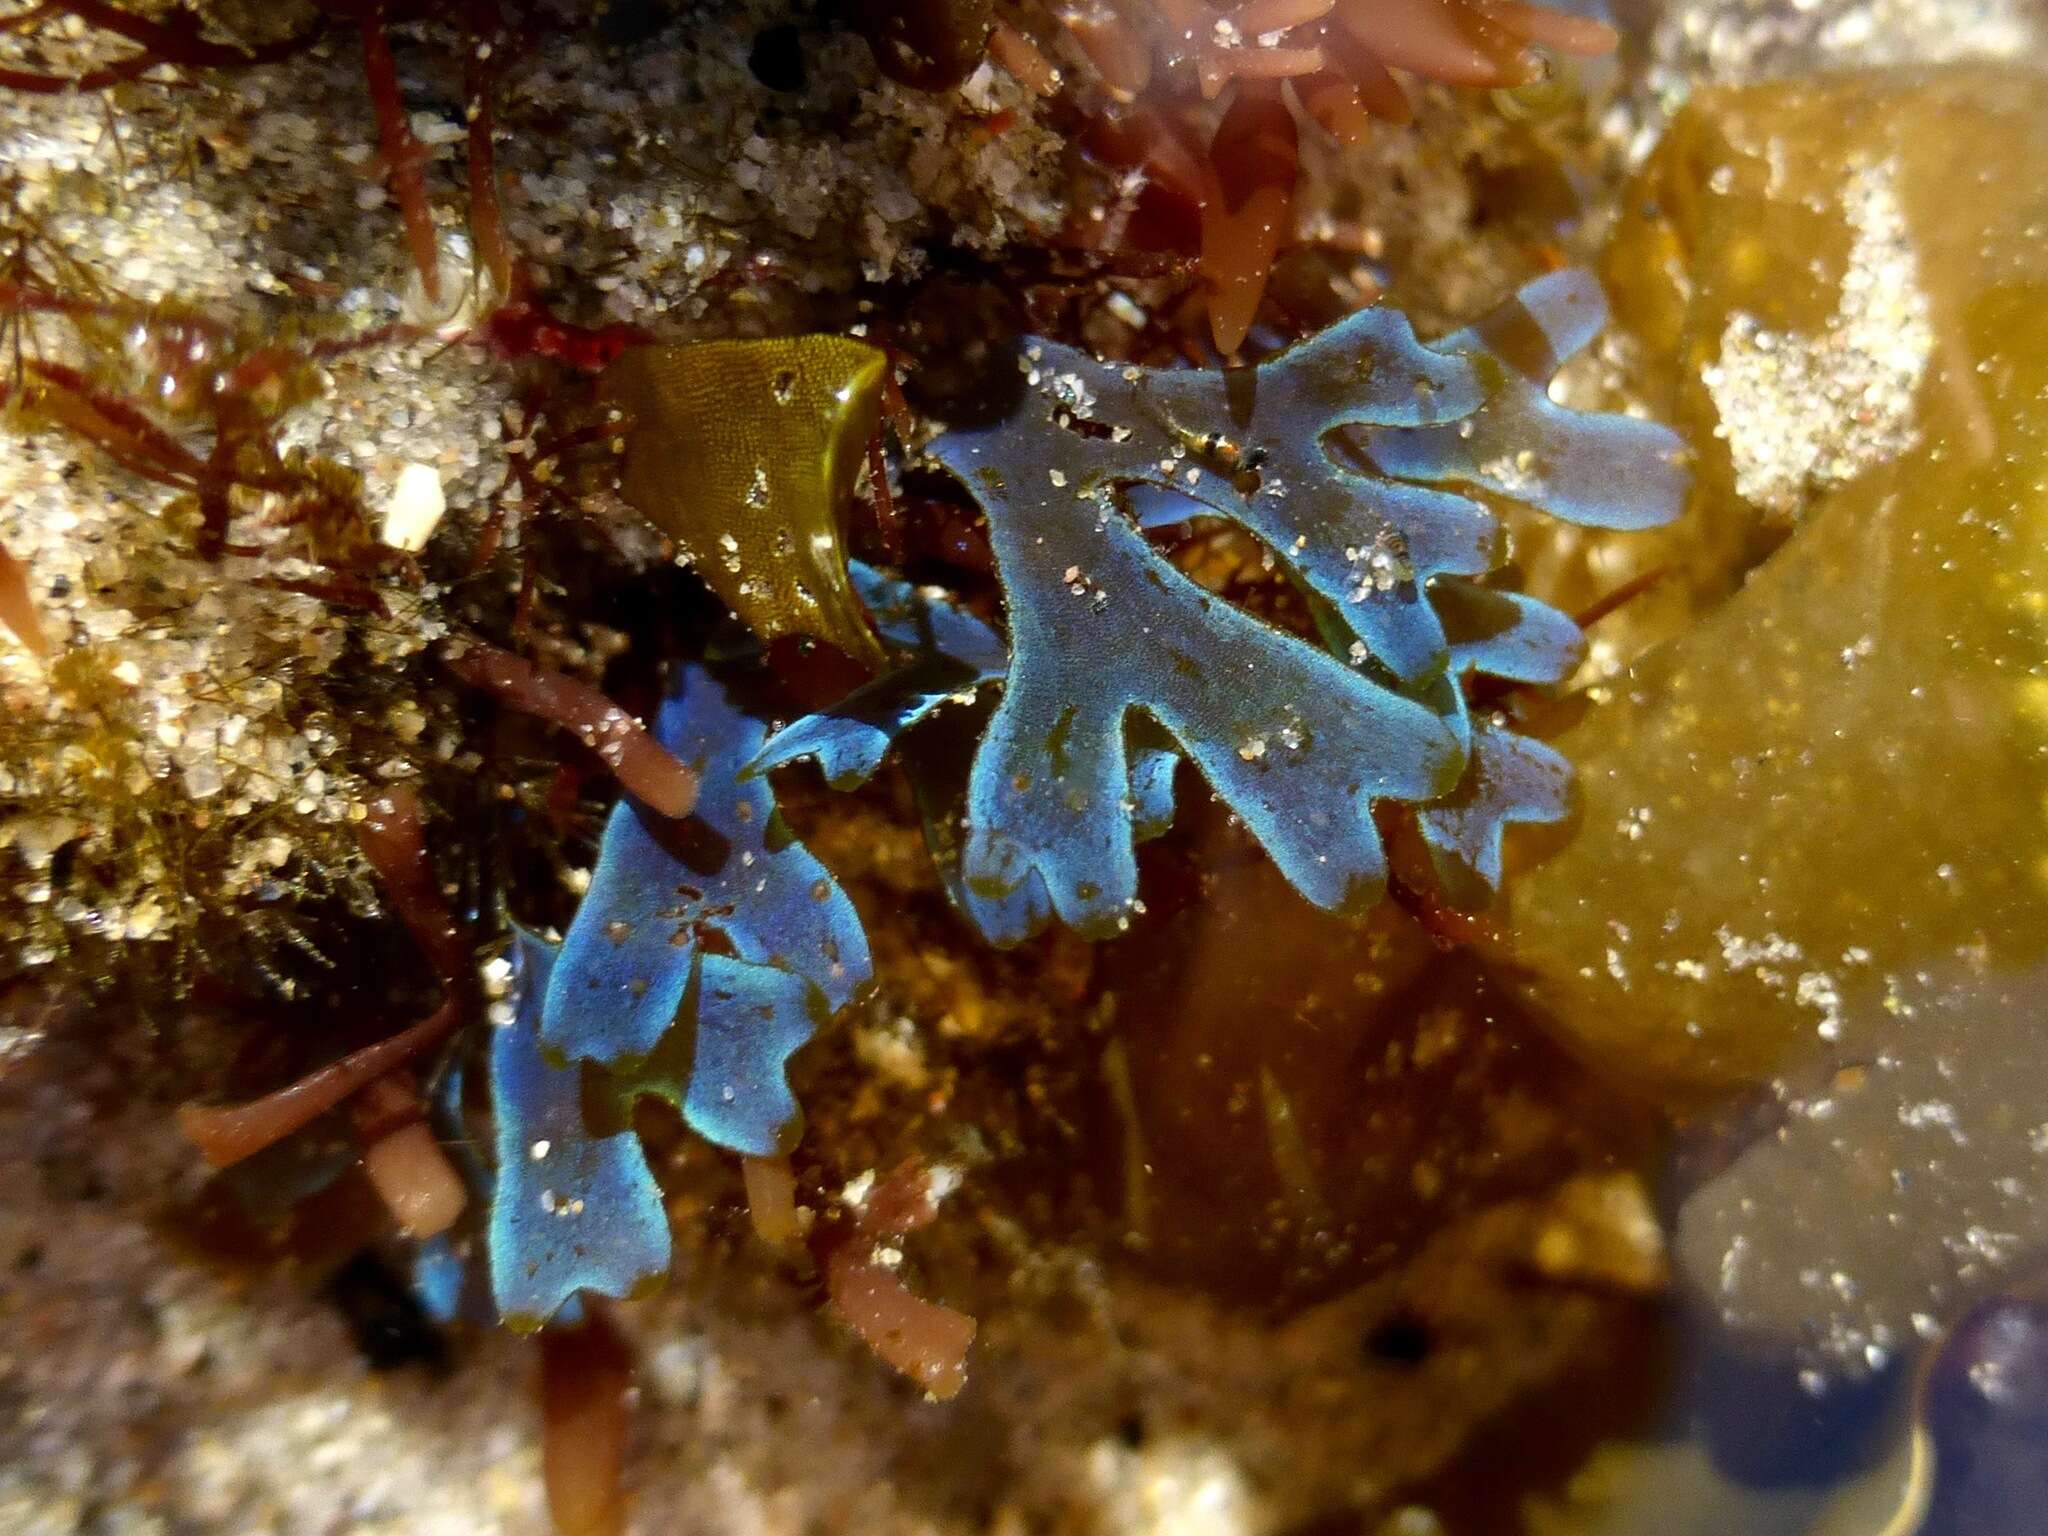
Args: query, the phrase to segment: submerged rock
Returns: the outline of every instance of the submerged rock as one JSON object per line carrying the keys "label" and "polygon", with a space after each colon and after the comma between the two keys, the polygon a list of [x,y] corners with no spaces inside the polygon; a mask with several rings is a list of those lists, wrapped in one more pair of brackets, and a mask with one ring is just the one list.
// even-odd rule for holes
{"label": "submerged rock", "polygon": [[2048,1306],[2036,1296],[2004,1295],[1978,1307],[1959,1325],[1932,1361],[1922,1398],[1926,1432],[1934,1447],[1935,1479],[1932,1530],[1947,1536],[1998,1536],[2035,1526],[2048,1502],[2048,1461],[2040,1454],[2044,1432],[2048,1432]]}
{"label": "submerged rock", "polygon": [[1733,1328],[1790,1347],[1816,1387],[1836,1373],[1864,1374],[1984,1292],[2004,1268],[2048,1239],[2048,1089],[2031,1069],[2048,977],[2048,382],[2048,182],[1995,174],[1985,148],[2018,165],[2048,154],[2048,97],[2027,73],[1957,70],[1885,74],[1703,94],[1675,128],[1655,213],[1630,238],[1660,238],[1670,287],[1635,306],[1637,327],[1678,352],[1681,413],[1706,451],[1703,539],[1753,543],[1774,517],[1798,524],[1738,592],[1693,631],[1632,667],[1557,743],[1582,774],[1582,818],[1571,844],[1514,888],[1513,943],[1531,991],[1590,1059],[1675,1103],[1766,1084],[1779,1102],[1778,1125],[1685,1202],[1677,1241],[1681,1268]]}

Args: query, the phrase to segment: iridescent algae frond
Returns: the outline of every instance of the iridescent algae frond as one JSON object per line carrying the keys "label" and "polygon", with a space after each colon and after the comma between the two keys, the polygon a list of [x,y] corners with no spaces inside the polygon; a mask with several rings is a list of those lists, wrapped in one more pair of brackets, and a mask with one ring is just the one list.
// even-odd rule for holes
{"label": "iridescent algae frond", "polygon": [[[548,993],[541,1034],[551,1048],[629,1073],[665,1066],[657,1051],[692,991],[721,1042],[752,1014],[773,1028],[746,1025],[753,1038],[780,1042],[783,1056],[809,1035],[812,1024],[844,1007],[871,977],[865,933],[849,898],[781,820],[766,780],[740,776],[765,742],[766,727],[737,708],[707,670],[689,665],[681,669],[655,720],[655,739],[696,774],[701,787],[693,816],[679,820],[662,817],[630,798],[620,801],[607,824],[587,895],[571,924]],[[723,1145],[759,1156],[784,1150],[746,1111],[738,1088],[706,1086],[705,1093],[735,1108],[720,1113],[700,1098],[694,1082],[689,1093],[676,1095],[697,1130]],[[699,1066],[709,1062],[700,1038]]]}
{"label": "iridescent algae frond", "polygon": [[796,632],[820,637],[855,659],[877,664],[882,658],[846,580],[840,521],[879,414],[885,355],[859,341],[813,334],[792,338],[641,347],[625,351],[602,377],[602,397],[625,415],[621,496],[677,543],[679,553],[728,605],[764,639]]}
{"label": "iridescent algae frond", "polygon": [[[857,560],[849,566],[852,581],[884,642],[903,656],[901,664],[859,688],[831,708],[800,719],[772,736],[744,773],[763,773],[806,757],[814,760],[833,788],[851,789],[871,777],[897,739],[948,704],[974,706],[987,685],[1005,677],[1010,657],[1003,637],[940,588],[915,586]],[[949,896],[990,933],[1008,932],[1012,924],[1001,908],[977,899],[962,882],[959,839],[950,832],[964,808],[964,785],[952,784],[915,752],[905,759],[925,814],[927,838]],[[1171,748],[1150,744],[1133,746],[1129,795],[1134,839],[1140,843],[1165,833],[1174,817],[1174,777],[1179,758]]]}
{"label": "iridescent algae frond", "polygon": [[490,1068],[497,1166],[487,1241],[493,1300],[506,1324],[528,1332],[551,1319],[582,1290],[620,1297],[658,1281],[668,1269],[672,1243],[665,1206],[637,1139],[629,1130],[594,1136],[586,1127],[580,1063],[556,1057],[543,1042],[543,1001],[559,958],[557,947],[522,929],[514,929],[515,1018],[491,1035]]}
{"label": "iridescent algae frond", "polygon": [[[1500,533],[1494,517],[1471,499],[1334,458],[1327,440],[1355,427],[1434,479],[1472,481],[1578,522],[1648,526],[1678,509],[1677,439],[1649,423],[1559,411],[1519,363],[1535,360],[1535,344],[1501,357],[1493,340],[1544,339],[1551,360],[1598,329],[1601,301],[1591,277],[1568,273],[1538,281],[1484,327],[1425,348],[1396,310],[1365,309],[1252,371],[1224,374],[1114,367],[1047,343],[1026,343],[1031,387],[1021,414],[996,428],[949,434],[933,450],[983,506],[1008,600],[1014,665],[970,781],[965,877],[975,894],[996,899],[1024,891],[1034,924],[1055,913],[1085,933],[1113,930],[1136,894],[1129,810],[1124,807],[1124,717],[1138,709],[1173,736],[1306,897],[1320,906],[1355,911],[1379,899],[1386,862],[1369,810],[1375,800],[1431,801],[1455,790],[1469,754],[1469,732],[1448,680],[1454,658],[1431,583],[1483,574],[1498,562]],[[1117,504],[1122,486],[1161,486],[1249,529],[1340,621],[1349,639],[1342,661],[1219,602],[1152,551]],[[1521,422],[1543,429],[1507,469],[1472,457]]]}
{"label": "iridescent algae frond", "polygon": [[937,588],[919,588],[860,561],[849,562],[851,582],[885,643],[910,659],[860,688],[832,708],[800,720],[775,735],[745,771],[753,774],[807,757],[815,759],[828,783],[838,789],[851,789],[873,775],[897,737],[952,699],[970,699],[984,684],[1003,677],[1008,665],[1008,649],[1000,634]]}
{"label": "iridescent algae frond", "polygon": [[[1048,341],[1023,342],[1029,387],[1020,413],[995,427],[949,433],[932,450],[983,506],[1008,605],[1012,663],[968,783],[962,878],[969,913],[996,942],[1017,941],[1056,914],[1086,934],[1114,932],[1135,898],[1135,797],[1125,728],[1131,717],[1167,732],[1266,847],[1291,882],[1318,906],[1357,911],[1380,897],[1386,861],[1370,808],[1381,799],[1432,805],[1421,825],[1453,891],[1496,881],[1502,824],[1562,814],[1560,766],[1544,748],[1468,718],[1459,679],[1470,672],[1540,683],[1564,677],[1579,657],[1577,628],[1548,606],[1474,584],[1499,562],[1499,524],[1480,503],[1423,481],[1462,482],[1597,527],[1646,527],[1676,515],[1683,483],[1677,438],[1649,422],[1562,410],[1543,390],[1556,364],[1596,333],[1604,313],[1592,278],[1565,272],[1538,281],[1481,326],[1425,347],[1396,310],[1366,309],[1253,370],[1224,374],[1109,365]],[[1128,514],[1133,489],[1155,501],[1165,492],[1254,532],[1306,590],[1324,623],[1326,651],[1232,607],[1191,581],[1148,545]],[[811,752],[848,776],[877,756],[878,713],[888,679],[828,729],[803,721],[777,739],[762,765]]]}
{"label": "iridescent algae frond", "polygon": [[[489,1242],[494,1297],[506,1321],[533,1326],[556,1314],[578,1290],[621,1297],[665,1271],[670,1245],[664,1206],[628,1124],[631,1099],[650,1092],[674,1102],[690,1128],[716,1145],[751,1157],[789,1152],[800,1121],[785,1075],[788,1058],[870,979],[865,932],[846,894],[781,821],[766,780],[738,775],[762,747],[766,728],[738,709],[708,671],[683,666],[656,719],[655,738],[694,772],[702,786],[692,816],[670,819],[627,797],[611,813],[586,897],[559,948],[520,930],[515,939],[516,1020],[492,1037],[491,1086],[498,1161]],[[617,1129],[593,1122],[615,1116]]]}
{"label": "iridescent algae frond", "polygon": [[[1560,822],[1569,811],[1570,763],[1547,745],[1508,729],[1505,720],[1489,714],[1469,721],[1469,755],[1465,772],[1450,793],[1416,810],[1416,821],[1439,883],[1454,906],[1482,906],[1501,881],[1505,827],[1510,825]],[[1446,577],[1432,588],[1432,598],[1450,635],[1453,671],[1460,680],[1480,675],[1526,684],[1556,684],[1575,671],[1584,653],[1583,635],[1568,616],[1528,597]],[[1444,690],[1460,714],[1470,719],[1462,685]]]}

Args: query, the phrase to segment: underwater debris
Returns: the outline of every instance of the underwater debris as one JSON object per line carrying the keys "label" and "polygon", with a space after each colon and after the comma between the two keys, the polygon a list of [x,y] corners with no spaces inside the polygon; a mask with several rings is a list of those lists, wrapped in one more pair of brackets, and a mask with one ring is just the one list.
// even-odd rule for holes
{"label": "underwater debris", "polygon": [[766,640],[785,634],[812,634],[859,661],[879,665],[881,654],[847,583],[840,523],[879,416],[886,356],[875,348],[844,338],[816,335],[760,341],[725,341],[627,350],[601,377],[601,397],[622,413],[620,495],[676,542],[679,560],[692,566],[725,603]]}
{"label": "underwater debris", "polygon": [[[1111,366],[1054,343],[1027,338],[1018,358],[1031,387],[1010,421],[946,434],[931,451],[984,508],[1006,598],[1012,656],[969,782],[961,880],[966,910],[993,942],[1013,944],[1057,916],[1090,937],[1119,931],[1136,899],[1136,818],[1127,716],[1161,728],[1251,829],[1298,890],[1322,907],[1357,912],[1379,900],[1387,871],[1372,804],[1446,802],[1422,830],[1466,896],[1497,879],[1501,824],[1562,814],[1560,765],[1545,750],[1470,721],[1458,677],[1469,672],[1552,682],[1576,665],[1580,637],[1568,618],[1540,603],[1474,586],[1498,561],[1499,525],[1480,503],[1427,482],[1460,482],[1593,527],[1648,527],[1676,515],[1684,480],[1676,437],[1647,421],[1569,412],[1548,401],[1542,382],[1596,333],[1604,310],[1590,277],[1570,271],[1537,281],[1488,323],[1424,347],[1397,310],[1366,309],[1254,370],[1231,374]],[[1130,514],[1137,491],[1147,522],[1219,514],[1252,531],[1312,595],[1328,650],[1222,603],[1150,548]],[[762,764],[817,754],[843,779],[871,768],[880,742],[933,707],[930,657],[839,710],[789,727]],[[988,644],[951,621],[944,637],[928,618],[922,648],[961,647],[953,687],[993,677]],[[1527,437],[1502,463],[1515,430]]]}

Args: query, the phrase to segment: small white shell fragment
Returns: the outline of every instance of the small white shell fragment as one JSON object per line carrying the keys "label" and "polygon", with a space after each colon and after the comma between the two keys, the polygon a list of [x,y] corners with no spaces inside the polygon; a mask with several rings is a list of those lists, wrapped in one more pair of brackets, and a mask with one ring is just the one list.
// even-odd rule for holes
{"label": "small white shell fragment", "polygon": [[438,471],[428,464],[408,463],[401,469],[385,510],[382,539],[389,547],[408,552],[417,552],[424,549],[446,509],[445,496]]}

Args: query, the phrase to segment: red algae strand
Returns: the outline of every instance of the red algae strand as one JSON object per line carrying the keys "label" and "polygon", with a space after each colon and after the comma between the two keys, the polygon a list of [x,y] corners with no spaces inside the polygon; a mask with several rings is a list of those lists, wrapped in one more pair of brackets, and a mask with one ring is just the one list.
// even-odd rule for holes
{"label": "red algae strand", "polygon": [[418,1024],[342,1058],[271,1094],[241,1104],[214,1106],[184,1105],[177,1112],[178,1127],[211,1166],[228,1167],[296,1132],[361,1089],[440,1042],[452,1032],[462,1013],[453,999]]}
{"label": "red algae strand", "polygon": [[469,943],[444,902],[424,843],[422,810],[412,789],[397,784],[372,799],[358,831],[358,842],[414,938],[445,985],[453,986],[468,972]]}
{"label": "red algae strand", "polygon": [[[421,809],[413,790],[398,784],[372,800],[358,840],[408,928],[434,968],[448,995],[433,1015],[407,1029],[350,1054],[266,1096],[238,1105],[181,1107],[178,1126],[214,1167],[226,1167],[275,1143],[447,1038],[463,1018],[469,955],[467,938],[445,905],[425,850]],[[393,1206],[402,1223],[408,1217]]]}
{"label": "red algae strand", "polygon": [[625,1509],[622,1475],[629,1429],[634,1366],[631,1349],[612,1323],[586,1299],[588,1322],[577,1328],[549,1328],[540,1334],[543,1475],[549,1510],[557,1536],[616,1536],[624,1529]]}
{"label": "red algae strand", "polygon": [[48,657],[50,646],[29,590],[26,569],[4,547],[0,545],[0,621],[23,647],[39,658]]}
{"label": "red algae strand", "polygon": [[934,1398],[945,1400],[957,1394],[966,1382],[965,1359],[978,1327],[974,1317],[915,1296],[880,1254],[880,1247],[928,1224],[937,1213],[937,1191],[930,1173],[914,1161],[903,1164],[873,1188],[856,1213],[852,1233],[823,1257],[825,1282],[831,1309],[855,1331],[881,1361],[916,1382]]}
{"label": "red algae strand", "polygon": [[929,1395],[942,1400],[955,1396],[965,1384],[965,1358],[976,1332],[976,1320],[958,1311],[912,1295],[896,1273],[879,1262],[867,1245],[856,1243],[839,1248],[825,1259],[826,1287],[833,1309],[883,1362],[917,1382]]}
{"label": "red algae strand", "polygon": [[657,813],[672,818],[686,816],[697,802],[697,776],[657,743],[640,722],[595,688],[493,646],[469,640],[447,650],[448,666],[466,682],[495,694],[508,705],[566,729],[594,751],[627,790]]}

